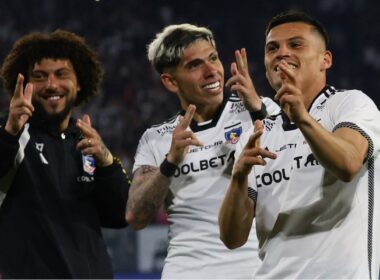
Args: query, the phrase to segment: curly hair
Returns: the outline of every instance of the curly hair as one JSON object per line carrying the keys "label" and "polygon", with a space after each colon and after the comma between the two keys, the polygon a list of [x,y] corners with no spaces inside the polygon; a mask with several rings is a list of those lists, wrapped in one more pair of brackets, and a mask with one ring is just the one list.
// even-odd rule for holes
{"label": "curly hair", "polygon": [[3,82],[4,91],[12,95],[16,84],[18,74],[21,73],[25,78],[25,82],[29,81],[29,74],[35,63],[40,61],[45,58],[56,59],[68,59],[72,64],[79,84],[81,89],[78,93],[75,105],[79,105],[87,101],[93,96],[98,94],[100,84],[102,80],[104,72],[101,64],[94,51],[90,49],[83,38],[69,31],[59,29],[53,32],[49,33],[34,32],[24,36],[15,42],[11,50],[5,59],[1,69],[1,78]]}

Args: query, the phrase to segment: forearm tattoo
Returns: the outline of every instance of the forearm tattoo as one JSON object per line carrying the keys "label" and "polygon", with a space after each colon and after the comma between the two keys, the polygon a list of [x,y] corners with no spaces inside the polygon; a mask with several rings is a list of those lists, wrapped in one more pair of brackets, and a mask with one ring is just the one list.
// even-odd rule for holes
{"label": "forearm tattoo", "polygon": [[103,142],[101,144],[101,152],[102,156],[105,160],[108,159],[108,158],[110,154],[110,152],[107,148]]}
{"label": "forearm tattoo", "polygon": [[134,183],[132,187],[134,189],[130,206],[130,208],[135,214],[136,219],[139,223],[143,223],[154,218],[160,208],[163,204],[168,191],[168,187],[171,181],[168,178],[161,175],[158,167],[151,166],[147,165],[143,165],[137,172],[134,177]]}
{"label": "forearm tattoo", "polygon": [[157,168],[149,165],[143,165],[142,168],[142,174],[150,173],[155,171],[156,169],[157,171]]}

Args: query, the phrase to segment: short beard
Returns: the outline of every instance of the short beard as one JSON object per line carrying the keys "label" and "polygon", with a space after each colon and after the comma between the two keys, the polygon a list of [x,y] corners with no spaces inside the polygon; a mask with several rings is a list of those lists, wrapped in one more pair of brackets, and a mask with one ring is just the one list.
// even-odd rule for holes
{"label": "short beard", "polygon": [[69,100],[68,104],[65,106],[64,110],[58,113],[54,114],[49,114],[39,102],[34,102],[33,105],[35,107],[35,111],[33,113],[33,118],[34,118],[39,122],[40,122],[49,127],[59,127],[71,112],[74,106],[75,100],[73,99],[74,100]]}

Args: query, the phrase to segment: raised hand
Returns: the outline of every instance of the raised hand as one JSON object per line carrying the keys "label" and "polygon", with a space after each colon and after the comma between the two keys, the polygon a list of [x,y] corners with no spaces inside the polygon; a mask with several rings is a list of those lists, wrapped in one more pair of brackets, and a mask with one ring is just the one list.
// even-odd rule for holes
{"label": "raised hand", "polygon": [[254,165],[266,165],[265,158],[275,159],[277,155],[269,151],[260,147],[260,138],[264,131],[263,125],[261,121],[256,120],[254,124],[254,133],[250,137],[241,154],[237,162],[235,163],[232,174],[236,178],[245,178],[249,174],[251,170]]}
{"label": "raised hand", "polygon": [[95,160],[97,165],[102,167],[110,165],[113,161],[113,157],[110,151],[105,145],[97,131],[92,127],[91,122],[89,115],[85,114],[82,119],[78,119],[76,125],[81,131],[84,137],[77,145],[77,149],[81,150],[83,154],[89,155],[93,156]]}
{"label": "raised hand", "polygon": [[289,65],[285,60],[281,60],[280,65],[279,63],[280,76],[282,80],[282,84],[280,88],[277,92],[274,98],[280,102],[281,107],[290,120],[296,123],[300,121],[305,118],[308,113],[305,107],[302,93],[298,86],[294,73]]}
{"label": "raised hand", "polygon": [[236,92],[239,96],[247,109],[252,112],[260,110],[261,106],[261,101],[256,91],[253,83],[249,73],[247,54],[246,49],[242,48],[241,50],[235,50],[235,58],[236,62],[231,63],[231,73],[232,77],[226,82],[226,87],[229,87],[231,91]]}
{"label": "raised hand", "polygon": [[18,74],[16,85],[11,101],[10,102],[8,119],[5,126],[5,130],[9,133],[13,135],[17,135],[21,130],[25,124],[32,115],[34,108],[32,104],[33,84],[27,83],[24,92],[24,85],[23,87],[24,78],[22,74]]}
{"label": "raised hand", "polygon": [[189,105],[186,112],[185,116],[181,119],[179,123],[176,127],[173,133],[171,146],[169,152],[167,156],[167,160],[171,163],[176,165],[180,164],[183,160],[188,150],[190,145],[199,146],[203,146],[192,131],[188,129],[196,109],[195,105]]}

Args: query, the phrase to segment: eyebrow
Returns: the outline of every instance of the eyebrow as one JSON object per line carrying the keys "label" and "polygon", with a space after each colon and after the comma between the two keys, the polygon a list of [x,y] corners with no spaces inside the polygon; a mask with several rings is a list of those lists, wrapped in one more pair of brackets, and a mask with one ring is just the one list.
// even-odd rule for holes
{"label": "eyebrow", "polygon": [[[291,41],[300,40],[305,41],[305,38],[301,36],[293,36],[295,37],[288,38],[284,41],[288,42]],[[266,41],[265,46],[276,44],[278,44],[278,40],[272,40],[267,42]]]}
{"label": "eyebrow", "polygon": [[213,50],[207,57],[203,58],[197,57],[188,61],[186,61],[182,64],[186,67],[186,66],[195,62],[204,61],[205,59],[209,59],[211,57],[215,55],[218,55],[218,52],[215,50]]}
{"label": "eyebrow", "polygon": [[[67,71],[65,70],[69,71],[72,71],[72,69],[68,67],[62,67],[57,69],[56,69],[52,72]],[[43,69],[32,69],[31,73],[32,71],[32,73],[37,72],[42,72],[46,73],[47,71]]]}

